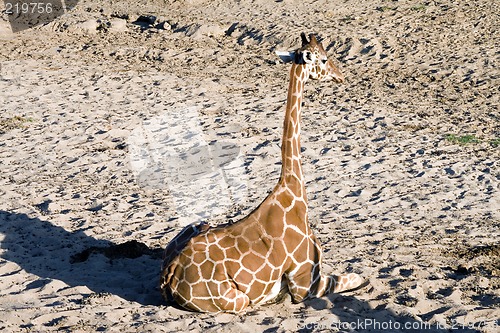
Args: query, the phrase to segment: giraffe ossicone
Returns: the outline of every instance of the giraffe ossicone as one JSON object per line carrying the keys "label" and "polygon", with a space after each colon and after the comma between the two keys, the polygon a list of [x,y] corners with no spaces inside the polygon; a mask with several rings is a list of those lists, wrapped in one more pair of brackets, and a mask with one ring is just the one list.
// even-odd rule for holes
{"label": "giraffe ossicone", "polygon": [[281,149],[282,165],[280,178],[273,190],[259,206],[241,220],[232,224],[214,227],[203,224],[185,227],[168,245],[165,251],[160,283],[162,294],[168,301],[174,301],[186,309],[203,312],[227,312],[238,313],[244,311],[248,306],[274,302],[289,292],[294,303],[313,297],[320,297],[328,293],[354,290],[364,285],[364,278],[354,273],[336,276],[322,274],[322,250],[308,223],[308,207],[300,154],[300,121],[304,84],[308,79],[331,80],[339,83],[344,81],[344,77],[327,55],[321,43],[312,34],[309,39],[302,33],[302,47],[285,58],[292,62],[287,100]]}

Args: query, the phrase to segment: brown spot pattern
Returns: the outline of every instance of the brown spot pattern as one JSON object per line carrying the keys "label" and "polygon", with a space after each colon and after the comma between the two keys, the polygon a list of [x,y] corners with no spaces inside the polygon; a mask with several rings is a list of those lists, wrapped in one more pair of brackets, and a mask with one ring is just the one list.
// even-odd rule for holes
{"label": "brown spot pattern", "polygon": [[[202,312],[241,312],[249,306],[274,300],[281,291],[272,287],[281,285],[282,280],[286,281],[293,300],[298,302],[310,297],[319,297],[329,292],[336,292],[357,288],[364,282],[358,274],[349,274],[341,276],[326,276],[321,273],[321,247],[308,225],[305,187],[300,160],[300,128],[301,104],[304,85],[307,79],[333,79],[338,82],[343,82],[343,76],[331,61],[324,62],[327,53],[312,34],[309,41],[302,35],[304,46],[297,51],[299,60],[306,51],[312,55],[308,61],[300,61],[292,65],[285,117],[282,144],[282,170],[280,179],[273,191],[256,210],[239,222],[222,227],[210,228],[205,224],[189,226],[183,229],[166,248],[160,284],[164,298],[172,299],[185,308]],[[312,64],[310,59],[316,59]]]}

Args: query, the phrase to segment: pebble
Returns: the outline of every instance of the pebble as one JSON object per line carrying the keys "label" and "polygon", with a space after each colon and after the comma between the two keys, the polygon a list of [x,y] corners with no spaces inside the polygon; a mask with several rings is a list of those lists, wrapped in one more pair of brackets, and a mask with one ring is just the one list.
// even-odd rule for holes
{"label": "pebble", "polygon": [[125,19],[115,18],[110,21],[110,26],[109,31],[114,33],[125,32],[128,30],[127,26],[127,22]]}
{"label": "pebble", "polygon": [[100,24],[97,20],[93,19],[91,19],[84,22],[78,23],[76,26],[76,30],[82,30],[85,32],[95,34],[93,33],[97,33],[97,30],[100,25]]}

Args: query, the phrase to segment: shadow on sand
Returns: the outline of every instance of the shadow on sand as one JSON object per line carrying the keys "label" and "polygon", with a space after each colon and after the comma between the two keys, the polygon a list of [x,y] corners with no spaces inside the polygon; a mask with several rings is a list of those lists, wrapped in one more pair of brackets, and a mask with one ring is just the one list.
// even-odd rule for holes
{"label": "shadow on sand", "polygon": [[441,323],[439,324],[434,321],[430,322],[434,315],[441,313],[449,309],[447,306],[416,317],[409,314],[395,312],[395,311],[384,306],[380,306],[376,308],[372,308],[367,302],[360,300],[353,296],[348,296],[341,294],[331,294],[323,298],[310,300],[305,302],[306,307],[318,310],[323,310],[327,309],[335,316],[336,320],[328,321],[306,325],[298,331],[302,333],[321,331],[360,332],[371,332],[375,333],[390,332],[413,333],[421,332],[436,333],[440,333],[458,331],[465,333],[475,333],[481,331],[457,325],[453,326],[447,323]]}
{"label": "shadow on sand", "polygon": [[[0,244],[0,248],[4,251],[0,258],[16,263],[27,272],[37,275],[40,279],[29,284],[28,288],[42,287],[53,279],[60,280],[70,286],[85,286],[96,293],[108,293],[142,305],[165,305],[158,288],[162,249],[150,249],[142,243],[130,242],[118,245],[108,241],[96,239],[87,235],[81,230],[74,233],[37,218],[30,218],[24,214],[12,213],[0,210],[0,231],[5,237]],[[305,301],[306,307],[318,310],[328,309],[339,321],[315,323],[300,328],[298,332],[329,331],[387,332],[450,332],[450,327],[441,327],[427,322],[435,315],[447,310],[436,310],[416,318],[397,313],[384,307],[373,308],[366,302],[351,296],[332,294],[327,297]],[[461,328],[460,332],[478,332],[477,330]],[[266,332],[278,331],[279,327],[267,329]]]}
{"label": "shadow on sand", "polygon": [[71,287],[78,286],[85,286],[96,293],[109,293],[120,297],[128,301],[136,302],[145,305],[157,305],[164,304],[158,287],[161,262],[162,249],[150,249],[144,244],[134,241],[119,245],[108,241],[98,240],[85,234],[83,230],[74,233],[37,218],[31,218],[24,214],[12,213],[0,210],[0,233],[5,236],[0,245],[3,252],[0,258],[16,263],[24,270],[41,278],[29,284],[28,287],[42,287],[53,279],[62,281]]}

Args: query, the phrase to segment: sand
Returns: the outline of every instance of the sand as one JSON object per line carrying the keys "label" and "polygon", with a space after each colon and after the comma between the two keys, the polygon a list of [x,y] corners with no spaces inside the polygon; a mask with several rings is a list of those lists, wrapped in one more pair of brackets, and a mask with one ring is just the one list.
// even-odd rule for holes
{"label": "sand", "polygon": [[[494,1],[325,1],[189,1],[80,1],[75,9],[50,23],[13,34],[5,21],[0,20],[0,327],[3,332],[321,332],[410,332],[497,332],[500,325],[500,217],[499,4]],[[364,290],[292,304],[289,298],[277,305],[253,308],[240,315],[191,313],[163,303],[158,287],[162,249],[185,224],[204,220],[214,224],[241,218],[264,199],[279,177],[280,143],[289,67],[278,60],[273,51],[298,47],[300,31],[318,33],[331,56],[347,78],[344,85],[309,82],[305,94],[302,131],[303,161],[307,183],[311,226],[323,245],[325,270],[332,273],[358,272],[371,282]]]}

